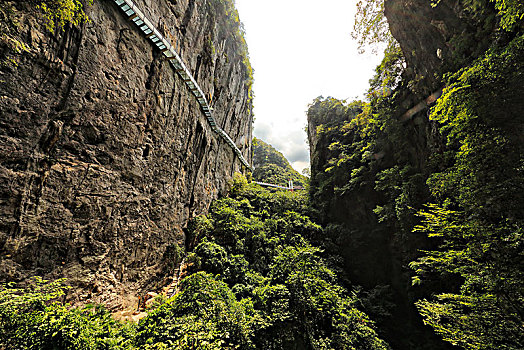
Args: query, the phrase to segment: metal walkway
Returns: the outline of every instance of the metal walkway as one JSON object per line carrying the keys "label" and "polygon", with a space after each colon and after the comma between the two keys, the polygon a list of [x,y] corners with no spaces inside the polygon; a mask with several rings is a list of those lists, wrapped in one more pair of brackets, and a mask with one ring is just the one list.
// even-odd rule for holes
{"label": "metal walkway", "polygon": [[288,187],[277,185],[269,183],[252,181],[252,183],[265,187],[269,187],[274,188],[291,191],[298,190],[302,190],[305,189],[301,186],[294,186],[292,181],[289,181],[289,183]]}
{"label": "metal walkway", "polygon": [[233,150],[243,165],[252,171],[254,169],[243,156],[239,149],[227,133],[217,125],[215,118],[213,117],[212,110],[204,94],[198,84],[173,47],[154,26],[152,23],[137,6],[130,0],[113,0],[127,16],[129,20],[133,21],[144,34],[149,41],[160,50],[170,63],[173,68],[196,98],[211,127],[212,131],[218,134]]}

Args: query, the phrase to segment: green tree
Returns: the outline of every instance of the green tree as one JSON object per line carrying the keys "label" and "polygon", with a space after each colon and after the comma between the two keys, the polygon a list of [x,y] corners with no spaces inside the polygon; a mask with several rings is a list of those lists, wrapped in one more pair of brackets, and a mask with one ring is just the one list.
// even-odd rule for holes
{"label": "green tree", "polygon": [[192,276],[203,271],[214,275],[216,280],[226,284],[242,304],[251,305],[246,313],[250,332],[249,337],[256,348],[266,349],[271,348],[290,349],[296,347],[342,349],[386,349],[387,345],[375,333],[372,321],[361,311],[356,308],[356,299],[342,287],[330,265],[331,261],[323,258],[323,251],[311,242],[323,242],[322,229],[304,214],[308,211],[305,194],[278,191],[274,193],[247,182],[242,177],[236,177],[229,197],[218,200],[212,206],[206,220],[200,219],[191,229],[199,232],[199,241],[188,257]]}
{"label": "green tree", "polygon": [[287,186],[289,179],[293,181],[294,186],[306,186],[307,182],[307,178],[293,169],[287,160],[283,155],[270,145],[259,139],[255,138],[253,140],[253,162],[255,169],[253,175],[254,180],[283,186]]}
{"label": "green tree", "polygon": [[141,349],[203,349],[207,350],[222,349],[247,349],[254,348],[251,339],[253,331],[251,325],[252,312],[249,300],[237,301],[231,289],[223,282],[215,279],[212,275],[202,272],[198,272],[186,278],[181,282],[180,291],[169,301],[151,313],[139,325],[137,329],[136,346]]}
{"label": "green tree", "polygon": [[384,11],[384,0],[362,1],[357,2],[357,10],[355,15],[355,19],[352,36],[357,41],[359,50],[361,53],[365,52],[366,46],[370,46],[375,54],[379,45],[385,43],[388,47],[393,45],[394,39],[389,30],[389,26]]}
{"label": "green tree", "polygon": [[10,285],[0,286],[0,348],[8,350],[26,349],[43,350],[53,350],[58,349],[73,350],[132,349],[133,326],[122,324],[114,320],[109,312],[100,306],[88,305],[81,308],[74,308],[59,301],[64,296],[67,289],[62,280],[50,282],[36,277],[27,288],[14,288]]}
{"label": "green tree", "polygon": [[524,160],[521,136],[514,125],[522,125],[523,96],[520,77],[524,76],[524,65],[521,58],[524,53],[524,35],[513,40],[505,49],[493,49],[473,64],[450,77],[447,88],[431,114],[431,118],[440,124],[440,129],[447,141],[446,150],[433,156],[433,161],[441,167],[431,175],[428,183],[436,202],[420,212],[423,222],[415,228],[440,242],[440,249],[428,251],[410,266],[417,272],[416,283],[433,274],[458,279],[457,286],[438,294],[432,299],[421,300],[417,304],[426,322],[448,341],[468,349],[521,349],[524,345],[522,326],[524,322],[524,290],[523,217]]}

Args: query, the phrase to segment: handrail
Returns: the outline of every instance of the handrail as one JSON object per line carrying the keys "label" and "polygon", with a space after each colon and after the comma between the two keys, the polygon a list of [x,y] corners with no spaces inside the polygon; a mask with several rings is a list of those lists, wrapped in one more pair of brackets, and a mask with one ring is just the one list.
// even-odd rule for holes
{"label": "handrail", "polygon": [[255,184],[262,186],[277,188],[282,189],[288,190],[290,188],[283,186],[268,183],[253,181],[251,181]]}
{"label": "handrail", "polygon": [[243,165],[252,171],[253,168],[244,157],[239,149],[229,135],[217,125],[215,118],[213,117],[212,110],[202,90],[171,44],[160,33],[140,9],[130,0],[113,0],[119,7],[139,28],[146,36],[147,39],[158,48],[169,61],[175,71],[182,79],[191,92],[194,94],[213,132],[218,133],[233,150]]}
{"label": "handrail", "polygon": [[[295,190],[303,190],[304,188],[305,187],[299,186],[295,186],[287,187],[273,184],[269,183],[262,182],[252,181],[252,183],[262,186],[275,188],[292,191]],[[291,184],[292,186],[292,183]]]}

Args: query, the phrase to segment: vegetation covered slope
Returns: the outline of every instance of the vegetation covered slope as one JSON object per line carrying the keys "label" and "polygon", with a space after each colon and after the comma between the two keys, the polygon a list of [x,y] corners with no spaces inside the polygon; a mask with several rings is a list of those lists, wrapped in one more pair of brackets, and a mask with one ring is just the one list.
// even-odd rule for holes
{"label": "vegetation covered slope", "polygon": [[524,253],[523,249],[524,197],[524,145],[521,131],[524,124],[524,90],[522,86],[524,75],[524,36],[518,36],[504,49],[492,50],[474,64],[450,77],[445,93],[431,112],[430,118],[439,124],[440,131],[446,142],[444,150],[430,157],[436,166],[427,181],[432,198],[419,213],[423,221],[414,229],[439,241],[439,248],[426,253],[410,266],[418,273],[413,282],[420,283],[427,275],[435,274],[458,277],[457,289],[447,289],[426,300],[419,301],[417,305],[425,318],[445,340],[469,349],[520,349],[524,347],[524,334],[522,326],[524,319]]}
{"label": "vegetation covered slope", "polygon": [[253,140],[253,164],[255,168],[253,175],[254,180],[257,181],[270,183],[282,186],[287,186],[289,179],[293,181],[294,186],[305,186],[307,182],[307,178],[295,171],[284,156],[272,146],[259,139],[255,138]]}
{"label": "vegetation covered slope", "polygon": [[272,193],[255,185],[248,185],[244,178],[238,176],[233,185],[230,196],[214,202],[209,215],[196,218],[190,228],[190,251],[186,259],[189,267],[176,295],[151,311],[138,325],[121,324],[114,321],[100,308],[69,309],[57,300],[64,292],[58,283],[44,284],[26,293],[4,287],[0,291],[0,347],[7,349],[41,349],[45,348],[78,349],[336,349],[388,349],[386,343],[377,337],[371,320],[357,308],[358,298],[342,286],[334,270],[333,259],[327,257],[318,242],[323,241],[323,229],[306,217],[307,203],[305,194],[285,192]]}
{"label": "vegetation covered slope", "polygon": [[[466,50],[472,32],[464,31],[448,37],[449,56],[443,56],[439,70],[432,71],[432,82],[419,81],[407,70],[414,63],[394,46],[390,47],[371,84],[370,103],[348,103],[331,99],[316,99],[308,111],[312,164],[311,197],[324,222],[344,224],[333,236],[340,244],[348,272],[371,288],[374,284],[389,283],[397,309],[404,304],[415,304],[425,323],[447,342],[465,349],[519,349],[524,347],[523,273],[524,261],[522,232],[524,200],[524,146],[523,29],[523,10],[521,2],[468,1],[461,4],[463,20],[482,37],[484,49]],[[398,341],[398,329],[390,326],[400,320],[393,310],[390,323],[385,319],[382,328],[395,349],[440,348],[444,345],[422,341],[419,335],[408,334],[403,343]],[[411,115],[405,112],[414,104],[410,97],[431,89],[435,80],[445,87],[443,94],[433,107]],[[421,63],[426,48],[418,50],[408,53]],[[434,11],[438,13],[439,6],[447,6],[450,2],[440,1]],[[404,323],[405,328],[421,329],[415,324]],[[440,26],[454,24],[443,19]],[[409,32],[413,45],[416,34]],[[368,269],[355,269],[355,263]],[[413,286],[406,285],[411,275]],[[388,5],[404,3],[391,0]],[[409,266],[415,271],[411,272],[401,266]],[[423,100],[424,106],[435,101]],[[373,260],[373,255],[385,260]]]}
{"label": "vegetation covered slope", "polygon": [[[0,290],[0,348],[55,349],[222,349],[226,348],[297,349],[387,349],[382,334],[397,349],[446,349],[431,336],[437,334],[450,345],[466,349],[498,349],[515,350],[524,348],[524,284],[524,263],[522,229],[524,222],[524,88],[524,39],[521,1],[462,1],[470,24],[482,26],[473,37],[462,31],[450,44],[454,63],[440,68],[450,70],[445,76],[435,71],[430,82],[415,79],[402,68],[406,58],[398,48],[391,46],[371,83],[370,102],[316,99],[308,111],[310,143],[313,147],[310,201],[324,228],[311,221],[307,200],[298,193],[270,193],[237,177],[229,196],[214,202],[208,215],[195,218],[187,232],[187,277],[180,282],[177,295],[156,307],[136,326],[117,323],[101,308],[90,306],[75,310],[60,302],[66,290],[56,283],[42,284],[24,291],[5,286]],[[446,86],[441,97],[431,108],[405,118],[406,96],[431,90],[436,80]],[[335,252],[344,254],[346,273],[368,289],[360,299],[346,289]],[[484,30],[491,33],[487,52],[479,46],[469,51],[464,46]],[[426,332],[411,312],[416,309],[435,334]],[[358,305],[379,321],[377,329]],[[450,2],[434,2],[437,7]],[[481,20],[485,13],[494,15]]]}

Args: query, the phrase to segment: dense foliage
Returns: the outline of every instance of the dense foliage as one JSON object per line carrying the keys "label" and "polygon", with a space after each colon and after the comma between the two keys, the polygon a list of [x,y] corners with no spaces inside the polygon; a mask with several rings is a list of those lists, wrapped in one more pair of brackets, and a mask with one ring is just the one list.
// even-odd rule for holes
{"label": "dense foliage", "polygon": [[[462,1],[465,17],[478,31],[472,34],[464,32],[450,39],[456,61],[442,68],[465,67],[443,76],[446,87],[442,96],[428,114],[418,113],[411,119],[402,119],[413,82],[406,80],[402,70],[402,53],[390,49],[371,82],[370,103],[340,101],[333,99],[316,99],[310,107],[308,117],[315,127],[316,149],[312,160],[311,201],[327,223],[344,222],[344,228],[336,231],[339,241],[371,250],[380,244],[405,265],[412,259],[413,287],[408,291],[410,303],[415,303],[426,324],[448,342],[466,349],[519,349],[524,347],[523,271],[524,263],[522,230],[524,201],[523,110],[524,40],[522,36],[523,12],[522,1]],[[352,264],[370,257],[351,250],[344,255]],[[479,36],[492,47],[487,52],[476,42]],[[398,284],[402,275],[391,279]],[[354,110],[349,107],[356,104],[360,107]]]}
{"label": "dense foliage", "polygon": [[[349,102],[332,99],[316,99],[310,106],[307,117],[316,124],[316,135],[322,147],[312,162],[312,174],[310,192],[312,203],[321,213],[323,217],[337,220],[343,218],[344,222],[362,223],[370,215],[365,213],[374,210],[380,222],[405,225],[405,220],[412,220],[404,215],[420,198],[419,172],[410,162],[414,158],[410,151],[413,146],[405,136],[407,131],[399,120],[390,117],[396,108],[389,102],[385,101],[389,95],[380,93],[375,95],[373,103],[364,103],[360,101]],[[341,213],[337,216],[337,208],[341,206],[354,208],[350,213]],[[380,71],[372,82],[377,82],[377,87],[384,84],[376,77],[383,74]],[[381,195],[373,195],[377,190]]]}
{"label": "dense foliage", "polygon": [[255,137],[252,144],[253,146],[253,162],[255,169],[253,173],[253,179],[257,181],[270,183],[282,186],[287,186],[289,179],[293,181],[294,186],[305,186],[307,182],[307,178],[293,169],[287,160],[283,155],[270,145]]}
{"label": "dense foliage", "polygon": [[[404,58],[398,46],[390,45],[370,84],[369,102],[317,98],[307,111],[316,150],[313,160],[309,203],[303,194],[283,192],[271,193],[236,176],[229,196],[214,202],[208,215],[195,218],[188,229],[187,277],[180,282],[178,294],[152,310],[138,325],[118,323],[99,305],[76,308],[62,302],[67,289],[60,283],[37,280],[23,290],[6,284],[0,288],[0,349],[387,349],[366,312],[384,327],[381,331],[396,339],[398,348],[438,349],[405,320],[411,319],[410,308],[400,303],[414,303],[427,324],[447,342],[465,349],[500,349],[515,350],[524,348],[524,255],[523,251],[524,191],[524,91],[524,37],[521,32],[524,6],[520,0],[461,0],[465,18],[476,24],[477,33],[463,33],[450,39],[456,65],[476,61],[444,78],[447,88],[427,116],[421,113],[404,122],[399,118],[405,110],[403,103],[413,81],[404,81]],[[255,180],[285,185],[290,178],[299,186],[305,181],[273,147],[254,139]],[[390,39],[381,1],[358,2],[359,23],[355,29],[361,45]],[[245,65],[247,75],[251,75],[241,23],[231,0],[210,0],[210,14],[219,18],[221,40],[232,35]],[[78,23],[86,18],[78,0],[46,1],[41,4],[51,30],[67,22]],[[347,274],[358,277],[369,289],[360,293],[349,292],[335,252],[345,253]],[[28,51],[14,37],[2,36],[1,44],[12,52]],[[476,40],[495,29],[492,48],[487,53]],[[413,287],[409,291],[403,282],[408,273],[400,267],[411,261]],[[1,6],[2,26],[16,27],[7,7]],[[312,212],[327,226],[323,229],[307,215]]]}
{"label": "dense foliage", "polygon": [[[56,28],[62,28],[66,23],[70,23],[74,25],[78,25],[88,19],[84,11],[84,3],[79,0],[42,0],[39,6],[42,9],[47,28],[52,31]],[[92,4],[93,0],[88,0],[87,4]]]}
{"label": "dense foliage", "polygon": [[357,298],[340,284],[329,261],[324,258],[323,249],[311,243],[322,239],[322,229],[306,216],[307,205],[305,194],[285,192],[272,193],[255,185],[248,185],[244,178],[236,177],[230,196],[214,202],[208,216],[197,217],[191,226],[189,234],[194,246],[186,259],[189,265],[186,278],[179,284],[179,292],[165,303],[150,312],[138,325],[122,324],[113,321],[108,313],[100,307],[72,308],[59,302],[65,291],[59,282],[40,284],[34,289],[24,291],[5,287],[0,291],[0,347],[7,349],[231,349],[388,349],[387,345],[375,333],[372,321],[361,311],[356,308]]}
{"label": "dense foliage", "polygon": [[[432,111],[431,118],[440,124],[440,129],[447,141],[447,151],[433,155],[433,161],[440,163],[440,169],[431,174],[428,183],[435,202],[419,213],[424,221],[414,229],[439,239],[441,249],[428,252],[412,265],[421,278],[430,271],[445,275],[460,275],[460,290],[438,294],[435,299],[421,301],[417,304],[429,324],[448,341],[468,349],[522,349],[524,345],[524,333],[522,327],[524,323],[524,279],[523,224],[524,218],[524,161],[522,134],[511,129],[524,123],[522,81],[524,74],[524,37],[519,37],[503,50],[492,50],[471,66],[451,76],[445,93]],[[486,106],[486,101],[494,102]]]}
{"label": "dense foliage", "polygon": [[345,269],[351,279],[365,287],[365,292],[374,300],[364,303],[366,310],[379,323],[379,331],[394,348],[438,349],[440,347],[427,339],[432,335],[422,329],[422,322],[417,320],[415,310],[409,306],[420,292],[412,293],[407,290],[408,272],[401,268],[417,257],[417,249],[423,244],[411,232],[416,219],[416,208],[420,208],[427,195],[424,171],[418,166],[413,141],[408,135],[420,130],[405,127],[397,118],[390,118],[396,108],[384,99],[388,97],[378,93],[373,103],[339,101],[331,98],[315,100],[307,112],[311,127],[315,127],[316,148],[312,154],[310,189],[311,203],[328,229],[325,236],[335,243],[334,250],[345,258]]}
{"label": "dense foliage", "polygon": [[362,155],[366,150],[366,132],[352,133],[353,128],[360,124],[357,117],[363,110],[364,104],[358,101],[351,104],[331,98],[323,99],[318,97],[310,106],[308,113],[309,120],[314,121],[316,136],[321,144],[328,147],[322,147],[321,152],[312,161],[311,196],[313,205],[325,204],[330,206],[320,208],[325,215],[330,211],[330,207],[337,194],[344,194],[350,186],[358,186],[357,182],[362,180],[361,176],[364,164],[368,160]]}
{"label": "dense foliage", "polygon": [[[243,178],[236,178],[230,197],[214,202],[208,216],[200,218],[195,222],[192,231],[197,244],[188,258],[194,271],[202,270],[212,275],[217,280],[225,283],[234,293],[244,307],[245,318],[251,333],[248,338],[254,348],[292,348],[373,349],[387,348],[385,344],[377,337],[367,316],[355,308],[355,299],[339,284],[331,267],[322,256],[322,250],[311,243],[321,238],[322,229],[304,215],[307,205],[304,194],[285,192],[272,193],[254,185],[248,185]],[[246,340],[243,346],[250,343]]]}
{"label": "dense foliage", "polygon": [[36,278],[30,287],[22,289],[8,285],[0,286],[0,348],[8,350],[26,349],[31,350],[45,350],[62,349],[67,350],[80,349],[84,350],[107,349],[130,349],[133,333],[132,325],[122,324],[112,319],[111,314],[102,307],[90,305],[80,308],[72,308],[60,301],[64,295],[67,289],[60,280],[49,282]]}

